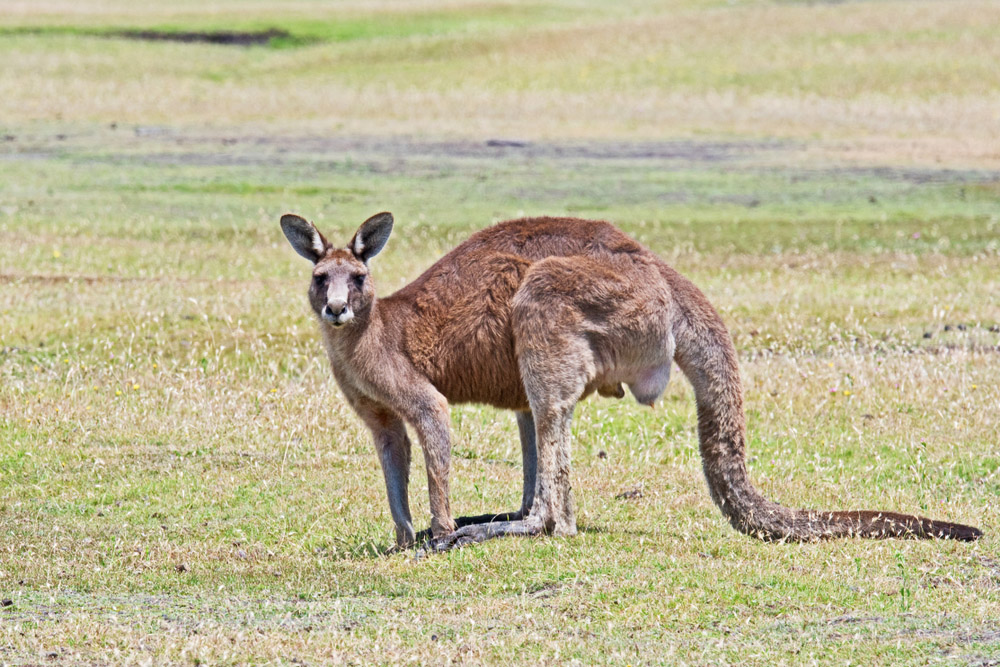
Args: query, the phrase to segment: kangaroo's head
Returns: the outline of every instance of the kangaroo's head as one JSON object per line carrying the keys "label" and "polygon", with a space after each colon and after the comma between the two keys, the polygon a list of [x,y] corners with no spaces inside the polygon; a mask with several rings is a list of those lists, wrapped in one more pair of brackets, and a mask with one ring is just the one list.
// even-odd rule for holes
{"label": "kangaroo's head", "polygon": [[393,218],[390,213],[384,212],[372,216],[361,225],[348,245],[342,248],[333,247],[314,225],[296,214],[282,215],[280,222],[283,232],[295,250],[314,264],[309,295],[312,308],[323,321],[338,328],[357,320],[366,321],[375,298],[375,290],[369,278],[368,261],[383,248],[392,230]]}

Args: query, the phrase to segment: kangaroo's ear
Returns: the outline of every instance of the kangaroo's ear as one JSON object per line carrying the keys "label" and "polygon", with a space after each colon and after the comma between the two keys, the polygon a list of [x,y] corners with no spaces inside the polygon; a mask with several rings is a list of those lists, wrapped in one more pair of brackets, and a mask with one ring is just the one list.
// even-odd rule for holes
{"label": "kangaroo's ear", "polygon": [[292,214],[284,214],[280,220],[281,227],[286,237],[296,252],[314,263],[318,262],[325,254],[330,245],[314,225],[298,215]]}
{"label": "kangaroo's ear", "polygon": [[383,212],[371,217],[361,225],[348,247],[356,257],[367,264],[369,260],[381,251],[388,239],[393,227],[393,217],[391,213]]}

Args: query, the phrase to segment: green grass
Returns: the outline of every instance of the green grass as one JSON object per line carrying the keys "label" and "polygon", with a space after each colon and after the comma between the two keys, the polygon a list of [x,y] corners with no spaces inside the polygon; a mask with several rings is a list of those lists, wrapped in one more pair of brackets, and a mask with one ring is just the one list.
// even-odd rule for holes
{"label": "green grass", "polygon": [[[222,14],[194,1],[134,9],[127,3],[95,1],[48,13],[42,5],[3,12],[0,59],[0,235],[0,600],[0,663],[431,664],[987,664],[1000,658],[998,381],[1000,374],[1000,191],[993,128],[996,90],[989,2],[952,12],[935,3],[687,3],[641,8],[587,2],[384,6],[364,10],[318,3],[231,2]],[[344,244],[363,218],[386,208],[397,216],[396,230],[372,269],[381,294],[398,289],[476,228],[518,215],[572,215],[612,219],[698,283],[721,312],[739,349],[750,432],[750,472],[763,493],[787,505],[820,508],[882,508],[977,524],[987,536],[976,544],[902,541],[767,545],[736,534],[712,504],[701,476],[692,392],[678,372],[655,410],[595,397],[579,406],[574,420],[573,481],[581,533],[572,539],[502,540],[428,558],[386,553],[394,540],[380,473],[368,436],[333,384],[305,298],[309,267],[281,237],[277,217],[297,210]],[[461,515],[512,509],[520,502],[520,457],[513,417],[485,407],[453,406],[452,508]],[[280,27],[312,41],[277,50],[97,38],[94,32],[151,27],[199,30]],[[424,466],[416,452],[409,491],[418,528],[429,524]],[[485,141],[513,136],[529,141],[524,147],[490,148]]]}
{"label": "green grass", "polygon": [[[936,172],[931,187],[917,187],[897,171],[789,170],[746,158],[722,165],[623,160],[602,161],[410,155],[400,164],[396,149],[360,150],[314,170],[325,154],[314,146],[229,166],[206,164],[218,142],[171,156],[172,140],[126,138],[106,129],[100,144],[49,141],[43,158],[4,161],[1,315],[4,321],[0,438],[4,523],[5,641],[14,655],[108,660],[116,648],[137,659],[225,662],[350,658],[363,662],[417,660],[637,662],[759,662],[800,658],[916,664],[936,656],[996,656],[996,556],[992,541],[999,458],[995,449],[997,261],[988,174]],[[418,561],[383,554],[393,540],[377,465],[363,430],[332,386],[304,300],[307,268],[280,236],[275,217],[289,208],[311,215],[335,238],[348,239],[356,222],[391,201],[400,223],[374,274],[385,291],[401,285],[472,229],[522,211],[600,215],[617,221],[695,279],[723,312],[743,357],[754,474],[765,493],[788,504],[816,507],[885,507],[978,523],[989,535],[981,544],[843,542],[805,546],[757,544],[733,532],[710,503],[699,470],[691,392],[678,377],[655,412],[624,402],[592,400],[581,405],[575,421],[574,474],[582,533],[571,540],[502,541]],[[513,419],[491,409],[455,407],[454,508],[464,514],[511,508],[519,502],[519,460]],[[411,484],[415,516],[428,520],[420,457]],[[617,501],[617,493],[637,488],[642,498]]]}

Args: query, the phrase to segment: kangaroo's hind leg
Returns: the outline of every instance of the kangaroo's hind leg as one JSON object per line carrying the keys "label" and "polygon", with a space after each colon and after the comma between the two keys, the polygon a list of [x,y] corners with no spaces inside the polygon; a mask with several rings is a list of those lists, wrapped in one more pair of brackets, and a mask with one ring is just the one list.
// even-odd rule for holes
{"label": "kangaroo's hind leg", "polygon": [[[529,432],[536,435],[536,462],[533,486],[529,484],[524,491],[521,511],[508,516],[484,515],[484,520],[464,525],[452,533],[432,540],[425,545],[424,550],[442,551],[503,536],[533,536],[548,533],[560,536],[570,536],[577,532],[569,477],[570,467],[570,422],[574,405],[582,392],[582,384],[577,392],[555,392],[557,397],[562,394],[563,400],[552,401],[548,394],[532,404],[532,414],[534,427]],[[525,478],[526,484],[532,475],[526,460]]]}
{"label": "kangaroo's hind leg", "polygon": [[519,518],[523,518],[529,514],[533,504],[537,474],[537,445],[534,418],[530,411],[522,411],[517,413],[517,420],[522,448],[523,478],[523,487],[522,504]]}
{"label": "kangaroo's hind leg", "polygon": [[[465,526],[428,544],[427,549],[444,550],[497,537],[535,535],[550,533],[561,537],[576,534],[576,528],[570,481],[570,424],[574,408],[595,376],[594,356],[582,325],[581,313],[572,296],[548,289],[552,282],[526,280],[515,298],[512,317],[519,367],[533,418],[537,457],[534,490],[527,515],[517,520],[499,521]],[[544,261],[532,267],[532,272],[563,268],[557,265],[548,267]],[[527,505],[528,491],[523,496],[523,506]]]}

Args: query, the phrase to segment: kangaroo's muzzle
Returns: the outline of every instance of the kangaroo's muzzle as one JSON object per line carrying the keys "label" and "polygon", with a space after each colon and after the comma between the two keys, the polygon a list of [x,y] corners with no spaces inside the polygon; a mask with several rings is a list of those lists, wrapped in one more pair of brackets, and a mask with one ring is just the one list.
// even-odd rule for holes
{"label": "kangaroo's muzzle", "polygon": [[322,319],[327,322],[336,327],[342,326],[354,318],[354,314],[346,301],[339,300],[328,302],[323,308],[321,314]]}

